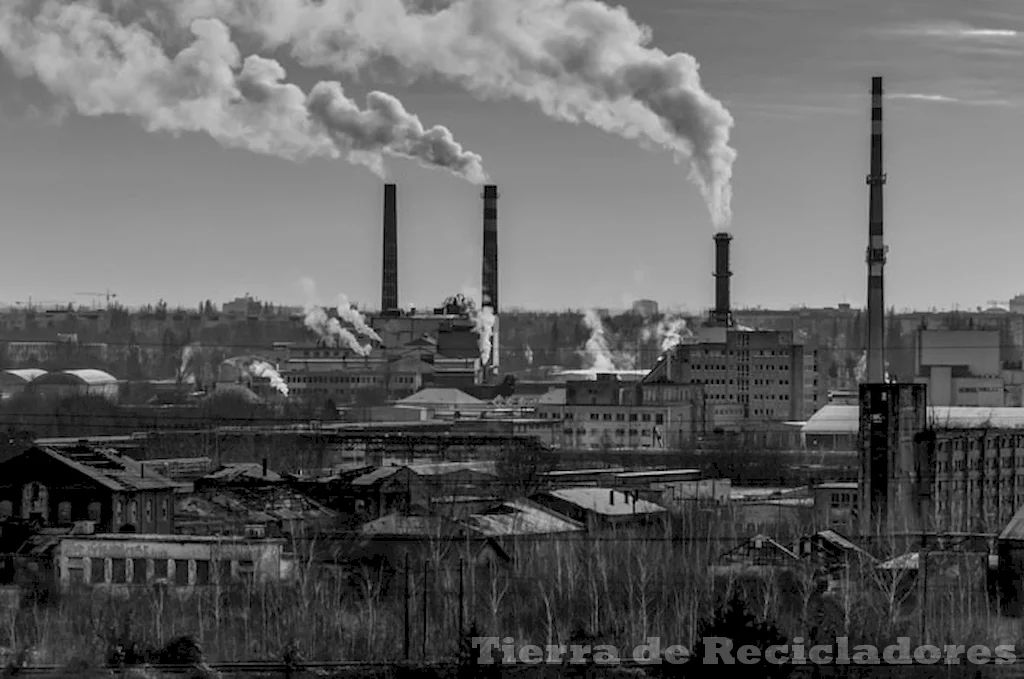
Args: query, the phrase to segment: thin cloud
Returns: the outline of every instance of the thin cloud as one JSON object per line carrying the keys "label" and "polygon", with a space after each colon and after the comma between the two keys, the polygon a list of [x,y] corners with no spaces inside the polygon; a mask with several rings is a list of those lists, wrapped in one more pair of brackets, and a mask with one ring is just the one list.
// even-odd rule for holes
{"label": "thin cloud", "polygon": [[951,40],[1014,40],[1022,37],[1022,32],[1013,29],[1003,28],[984,28],[958,22],[950,22],[946,23],[929,23],[881,28],[880,33],[897,37],[909,37],[932,38]]}
{"label": "thin cloud", "polygon": [[886,95],[886,99],[921,102],[926,103],[955,104],[973,106],[1012,106],[1013,103],[1004,99],[988,99],[955,97],[943,94],[917,93],[912,92],[910,93],[890,93]]}

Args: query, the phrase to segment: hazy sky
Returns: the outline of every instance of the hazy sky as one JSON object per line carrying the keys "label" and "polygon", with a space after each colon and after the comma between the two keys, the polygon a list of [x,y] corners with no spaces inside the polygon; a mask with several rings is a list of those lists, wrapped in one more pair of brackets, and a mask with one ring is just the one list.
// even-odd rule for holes
{"label": "hazy sky", "polygon": [[[1024,251],[1022,171],[1024,83],[1024,7],[1014,0],[626,0],[632,18],[653,27],[653,46],[697,57],[707,92],[722,100],[735,118],[733,293],[736,305],[775,307],[864,303],[870,78],[882,74],[891,97],[886,106],[886,172],[887,304],[902,308],[973,306],[1024,292],[1019,253]],[[208,297],[221,301],[246,292],[285,303],[301,303],[300,277],[311,276],[326,299],[340,292],[374,307],[380,299],[382,181],[367,170],[341,161],[298,163],[221,147],[204,134],[149,134],[129,118],[68,116],[57,121],[43,89],[4,70],[0,80],[0,211],[6,247],[0,274],[0,300],[92,301],[74,293],[111,290],[129,305],[157,300],[193,305]],[[442,124],[482,160],[499,189],[500,293],[503,305],[548,308],[619,305],[638,296],[698,309],[712,302],[712,225],[700,194],[671,156],[593,129],[549,120],[535,107],[513,101],[481,103],[452,85],[422,81],[410,87],[381,82],[351,84],[357,100],[371,87],[393,92],[427,125]],[[387,164],[399,191],[400,302],[430,304],[480,281],[481,189],[441,171],[394,159]],[[288,65],[290,75],[304,83],[337,77]]]}

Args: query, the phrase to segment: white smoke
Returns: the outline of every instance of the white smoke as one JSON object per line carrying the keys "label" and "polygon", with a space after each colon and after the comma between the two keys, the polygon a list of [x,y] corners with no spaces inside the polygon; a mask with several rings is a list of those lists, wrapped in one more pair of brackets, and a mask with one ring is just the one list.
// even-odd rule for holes
{"label": "white smoke", "polygon": [[277,61],[254,55],[243,58],[226,25],[215,18],[202,18],[186,23],[192,41],[171,58],[158,38],[137,22],[120,22],[91,3],[54,0],[4,0],[0,5],[0,54],[21,78],[33,77],[84,116],[123,115],[137,119],[149,132],[205,132],[224,146],[301,161],[312,157],[343,158],[385,176],[383,156],[410,158],[425,166],[445,169],[473,183],[486,182],[480,156],[463,149],[445,126],[427,128],[394,97],[379,91],[369,92],[364,109],[346,95],[338,82],[319,82],[307,93],[285,80],[286,72]]}
{"label": "white smoke", "polygon": [[[305,277],[299,280],[306,299],[304,325],[312,331],[329,347],[345,347],[360,356],[368,356],[372,350],[372,344],[362,345],[351,331],[341,325],[340,319],[330,317],[325,309],[319,304],[316,285],[312,279]],[[345,297],[341,294],[340,300],[350,307]]]}
{"label": "white smoke", "polygon": [[687,320],[680,316],[662,318],[656,325],[643,327],[642,338],[645,342],[656,338],[659,344],[660,352],[665,353],[684,341],[692,337],[693,333],[688,327]]}
{"label": "white smoke", "polygon": [[182,348],[180,364],[178,369],[177,380],[180,382],[195,382],[198,377],[194,363],[198,357],[201,349],[199,343],[192,343]]}
{"label": "white smoke", "polygon": [[611,351],[606,340],[603,322],[595,309],[587,309],[583,318],[584,323],[590,331],[590,335],[586,342],[584,350],[589,364],[587,368],[599,372],[613,372],[616,368]]}
{"label": "white smoke", "polygon": [[474,330],[478,336],[478,345],[481,363],[485,365],[489,364],[491,360],[491,356],[495,319],[496,317],[491,306],[485,306],[479,312],[471,311],[470,316],[474,324]]}
{"label": "white smoke", "polygon": [[285,396],[289,396],[289,388],[276,368],[266,361],[258,360],[253,360],[247,367],[248,372],[255,377],[264,378],[268,379],[272,387]]}
{"label": "white smoke", "polygon": [[352,325],[357,334],[380,343],[384,343],[380,337],[367,323],[363,315],[354,307],[345,294],[338,294],[336,311],[339,319]]}
{"label": "white smoke", "polygon": [[865,350],[861,355],[856,364],[854,370],[854,378],[858,384],[865,383],[867,378],[867,351]]}
{"label": "white smoke", "polygon": [[534,359],[534,353],[531,347],[527,344],[524,348],[524,356],[528,366],[532,366]]}
{"label": "white smoke", "polygon": [[383,64],[408,80],[436,76],[456,83],[480,99],[516,99],[537,105],[548,117],[567,122],[584,123],[638,142],[646,148],[661,147],[671,152],[677,162],[690,161],[690,178],[698,185],[709,207],[716,228],[724,228],[731,221],[731,179],[736,153],[729,143],[733,119],[722,103],[704,91],[696,59],[682,52],[669,54],[651,45],[652,29],[636,23],[624,8],[593,0],[450,0],[436,11],[426,11],[405,0],[152,0],[184,27],[196,18],[216,17],[261,40],[267,48],[286,48],[301,64],[355,75]]}

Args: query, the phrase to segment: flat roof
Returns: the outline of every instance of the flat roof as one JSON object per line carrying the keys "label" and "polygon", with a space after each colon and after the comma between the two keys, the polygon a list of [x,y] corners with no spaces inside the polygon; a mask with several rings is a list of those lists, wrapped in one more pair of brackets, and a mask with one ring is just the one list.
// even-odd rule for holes
{"label": "flat roof", "polygon": [[63,540],[74,539],[74,540],[111,541],[157,542],[168,543],[221,543],[244,544],[282,544],[287,541],[283,538],[273,538],[257,539],[238,536],[177,535],[136,533],[96,533],[94,534],[70,534],[55,536]]}
{"label": "flat roof", "polygon": [[857,490],[859,486],[858,482],[830,482],[816,485],[815,488],[845,490]]}
{"label": "flat roof", "polygon": [[699,469],[674,469],[672,470],[657,470],[651,471],[629,472],[621,473],[617,475],[620,478],[637,478],[663,476],[680,475],[698,475],[701,473]]}

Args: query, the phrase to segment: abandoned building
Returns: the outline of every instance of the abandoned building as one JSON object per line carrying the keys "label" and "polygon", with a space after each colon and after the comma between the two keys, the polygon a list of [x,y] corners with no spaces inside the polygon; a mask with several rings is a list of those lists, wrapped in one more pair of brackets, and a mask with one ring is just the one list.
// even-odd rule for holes
{"label": "abandoned building", "polygon": [[144,464],[106,449],[79,446],[59,451],[45,447],[34,447],[0,465],[0,521],[11,517],[33,520],[42,525],[70,525],[78,521],[92,521],[96,532],[173,533],[173,510],[176,485],[168,479],[147,468]]}

